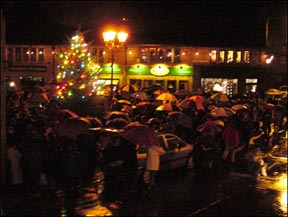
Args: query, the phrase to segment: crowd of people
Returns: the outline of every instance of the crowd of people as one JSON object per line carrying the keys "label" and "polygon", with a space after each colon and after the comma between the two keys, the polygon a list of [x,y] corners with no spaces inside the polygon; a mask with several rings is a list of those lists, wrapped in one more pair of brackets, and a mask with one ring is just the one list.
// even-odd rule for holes
{"label": "crowd of people", "polygon": [[[31,194],[36,194],[38,186],[42,184],[48,185],[55,189],[60,186],[69,192],[71,188],[75,190],[81,181],[86,181],[92,178],[96,170],[103,170],[103,162],[99,161],[98,148],[102,141],[101,132],[92,131],[73,137],[57,135],[57,127],[59,122],[53,120],[53,116],[58,109],[65,109],[58,100],[50,98],[41,102],[34,102],[33,93],[24,94],[12,94],[7,97],[7,182],[16,187],[22,185],[27,186]],[[252,100],[240,97],[225,103],[215,102],[203,95],[202,107],[197,108],[196,103],[186,108],[178,110],[187,116],[191,122],[190,126],[184,125],[171,119],[168,111],[156,111],[154,107],[164,102],[158,102],[151,96],[152,106],[135,107],[135,105],[143,100],[129,98],[131,105],[119,106],[116,100],[106,113],[116,110],[128,113],[130,119],[134,122],[138,122],[147,125],[156,131],[166,133],[173,133],[194,146],[195,164],[195,171],[201,172],[202,160],[208,155],[208,167],[212,167],[215,156],[220,152],[223,159],[235,163],[235,150],[239,147],[249,146],[249,139],[261,131],[266,135],[265,140],[268,147],[274,145],[269,143],[272,133],[282,130],[284,119],[287,114],[286,100],[275,100],[258,96]],[[210,114],[212,108],[224,106],[229,107],[236,104],[242,104],[248,107],[237,111],[233,115],[216,117]],[[149,189],[154,185],[156,172],[159,168],[159,162],[155,164],[146,164],[150,172]],[[136,154],[135,150],[127,154],[133,145],[127,146],[126,158],[131,160],[129,167],[133,170],[137,167]],[[160,155],[164,152],[155,148],[148,151],[147,162],[154,155]],[[117,155],[109,153],[104,157],[104,161],[109,161]],[[113,140],[112,144],[117,147],[117,140]],[[105,120],[101,117],[97,117],[105,124]],[[185,99],[179,97],[179,101]]]}

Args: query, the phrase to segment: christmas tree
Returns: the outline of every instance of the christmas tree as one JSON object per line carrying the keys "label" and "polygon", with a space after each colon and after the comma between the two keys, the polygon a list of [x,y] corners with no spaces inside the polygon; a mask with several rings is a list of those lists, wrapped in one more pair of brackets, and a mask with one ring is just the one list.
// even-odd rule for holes
{"label": "christmas tree", "polygon": [[88,44],[85,41],[84,35],[80,32],[76,32],[76,33],[69,41],[70,46],[67,50],[59,54],[60,64],[58,65],[57,76],[57,83],[62,83],[63,85],[57,90],[56,97],[59,99],[68,99],[79,98],[79,97],[83,99],[96,93],[96,82],[98,78],[101,68],[93,59],[89,50]]}

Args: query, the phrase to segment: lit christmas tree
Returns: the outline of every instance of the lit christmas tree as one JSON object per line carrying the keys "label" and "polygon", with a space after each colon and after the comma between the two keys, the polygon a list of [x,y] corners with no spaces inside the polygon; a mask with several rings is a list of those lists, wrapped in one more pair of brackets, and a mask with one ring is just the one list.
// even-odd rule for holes
{"label": "lit christmas tree", "polygon": [[79,98],[79,97],[83,99],[89,96],[95,95],[96,91],[96,84],[101,68],[93,59],[89,51],[88,46],[85,42],[84,35],[77,31],[76,35],[69,39],[70,47],[64,52],[59,55],[60,60],[60,64],[58,65],[57,78],[57,83],[63,83],[62,87],[57,90],[56,97],[60,99],[68,99]]}

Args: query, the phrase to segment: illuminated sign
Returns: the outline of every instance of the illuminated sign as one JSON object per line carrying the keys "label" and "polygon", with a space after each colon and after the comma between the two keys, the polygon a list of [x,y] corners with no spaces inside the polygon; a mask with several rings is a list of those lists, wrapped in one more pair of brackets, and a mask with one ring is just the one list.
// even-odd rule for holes
{"label": "illuminated sign", "polygon": [[169,69],[163,64],[159,64],[155,65],[155,66],[151,68],[150,73],[151,71],[151,74],[158,76],[164,76],[168,74],[169,74]]}
{"label": "illuminated sign", "polygon": [[8,70],[10,71],[8,72],[47,72],[47,66],[31,65],[13,65],[9,66]]}

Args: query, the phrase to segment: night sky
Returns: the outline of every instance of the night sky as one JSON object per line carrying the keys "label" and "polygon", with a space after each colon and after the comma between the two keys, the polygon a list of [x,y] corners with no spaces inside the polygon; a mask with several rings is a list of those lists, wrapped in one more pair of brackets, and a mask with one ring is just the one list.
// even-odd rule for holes
{"label": "night sky", "polygon": [[[265,46],[265,24],[267,17],[275,17],[285,15],[287,20],[287,5],[286,1],[40,1],[36,2],[16,1],[1,1],[4,6],[4,14],[6,18],[6,42],[14,44],[60,44],[67,43],[67,36],[72,36],[76,29],[86,32],[86,41],[92,41],[98,44],[104,43],[101,34],[103,26],[110,23],[116,23],[129,29],[129,39],[128,43],[171,44],[206,46],[238,46],[261,47]],[[126,17],[126,22],[121,20]]]}

